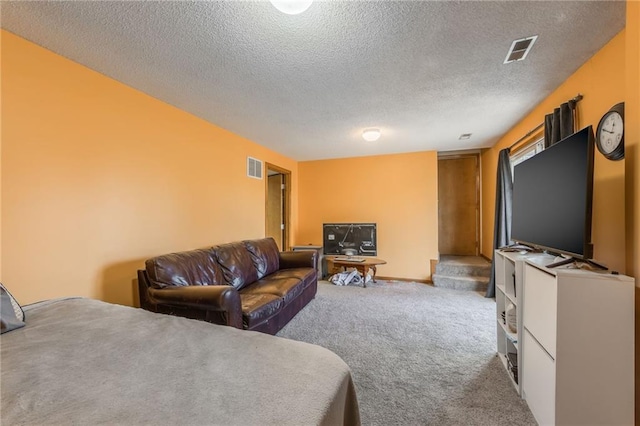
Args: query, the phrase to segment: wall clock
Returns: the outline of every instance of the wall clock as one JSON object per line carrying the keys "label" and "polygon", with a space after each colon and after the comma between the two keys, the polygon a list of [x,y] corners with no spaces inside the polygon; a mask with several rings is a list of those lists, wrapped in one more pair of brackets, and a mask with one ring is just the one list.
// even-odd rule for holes
{"label": "wall clock", "polygon": [[624,101],[613,106],[610,110],[605,113],[599,122],[596,134],[596,144],[598,149],[607,159],[614,160],[620,160],[624,158]]}

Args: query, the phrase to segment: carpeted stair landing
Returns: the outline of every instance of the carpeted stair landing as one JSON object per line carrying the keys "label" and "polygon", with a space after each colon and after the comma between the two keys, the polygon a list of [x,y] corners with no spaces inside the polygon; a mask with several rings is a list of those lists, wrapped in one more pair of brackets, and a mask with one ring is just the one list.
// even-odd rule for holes
{"label": "carpeted stair landing", "polygon": [[477,256],[465,256],[441,255],[440,259],[435,268],[435,272],[432,277],[433,283],[435,287],[446,288],[458,290],[465,290],[485,292],[487,288],[489,280],[491,268],[491,264],[484,258]]}

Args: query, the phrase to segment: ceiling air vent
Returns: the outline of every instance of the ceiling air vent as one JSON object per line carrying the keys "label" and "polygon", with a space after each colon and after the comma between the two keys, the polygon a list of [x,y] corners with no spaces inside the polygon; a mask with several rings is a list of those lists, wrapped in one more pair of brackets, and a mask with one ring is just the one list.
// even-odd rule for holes
{"label": "ceiling air vent", "polygon": [[247,176],[252,178],[261,179],[263,178],[263,163],[259,160],[251,157],[247,157]]}
{"label": "ceiling air vent", "polygon": [[524,60],[528,54],[532,47],[538,36],[533,36],[513,41],[510,48],[505,60],[504,63],[505,64],[512,62]]}

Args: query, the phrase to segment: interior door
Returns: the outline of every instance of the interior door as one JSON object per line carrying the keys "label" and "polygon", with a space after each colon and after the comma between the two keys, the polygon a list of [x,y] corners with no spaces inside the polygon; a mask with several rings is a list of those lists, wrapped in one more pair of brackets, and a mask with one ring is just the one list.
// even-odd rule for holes
{"label": "interior door", "polygon": [[266,208],[266,236],[274,238],[280,250],[283,250],[284,216],[283,188],[284,182],[284,176],[279,173],[267,176],[268,182]]}
{"label": "interior door", "polygon": [[440,157],[438,161],[438,188],[439,246],[439,254],[478,256],[479,252],[479,156],[475,154],[446,157]]}

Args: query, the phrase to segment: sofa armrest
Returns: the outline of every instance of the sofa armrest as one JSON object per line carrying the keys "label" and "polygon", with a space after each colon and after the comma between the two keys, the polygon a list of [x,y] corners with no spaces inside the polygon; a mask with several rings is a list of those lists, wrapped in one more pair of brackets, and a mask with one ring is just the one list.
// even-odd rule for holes
{"label": "sofa armrest", "polygon": [[184,307],[206,311],[219,312],[224,313],[227,325],[242,329],[242,316],[240,296],[236,289],[231,286],[225,285],[214,285],[212,286],[183,286],[158,289],[152,287],[148,288],[148,294],[153,301],[158,304]]}
{"label": "sofa armrest", "polygon": [[316,250],[302,250],[300,251],[287,251],[279,253],[280,259],[279,258],[280,269],[287,269],[309,267],[315,269],[317,268],[317,263],[318,259]]}

